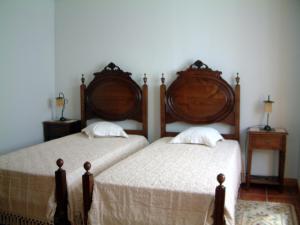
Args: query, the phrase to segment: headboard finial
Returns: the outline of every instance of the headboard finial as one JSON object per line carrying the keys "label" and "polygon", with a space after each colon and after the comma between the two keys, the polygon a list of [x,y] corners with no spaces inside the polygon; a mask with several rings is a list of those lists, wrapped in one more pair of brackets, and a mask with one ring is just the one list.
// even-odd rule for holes
{"label": "headboard finial", "polygon": [[199,60],[195,61],[190,67],[190,69],[195,69],[199,70],[204,69],[210,69],[211,70],[208,66],[201,61]]}
{"label": "headboard finial", "polygon": [[81,81],[83,85],[85,81],[85,79],[84,74],[82,74]]}
{"label": "headboard finial", "polygon": [[239,85],[240,80],[239,73],[237,73],[235,80],[236,80],[236,84]]}
{"label": "headboard finial", "polygon": [[164,73],[162,73],[161,81],[163,85],[165,82],[165,80]]}
{"label": "headboard finial", "polygon": [[123,71],[119,68],[121,67],[119,67],[112,62],[110,62],[104,69],[104,70],[109,71]]}
{"label": "headboard finial", "polygon": [[147,78],[146,73],[144,73],[144,76],[143,79],[145,85],[147,82]]}
{"label": "headboard finial", "polygon": [[131,73],[127,72],[125,72],[118,66],[112,62],[111,62],[106,66],[105,66],[103,70],[99,72],[95,72],[94,75],[95,77],[108,76],[112,75],[112,74],[120,76],[131,76]]}

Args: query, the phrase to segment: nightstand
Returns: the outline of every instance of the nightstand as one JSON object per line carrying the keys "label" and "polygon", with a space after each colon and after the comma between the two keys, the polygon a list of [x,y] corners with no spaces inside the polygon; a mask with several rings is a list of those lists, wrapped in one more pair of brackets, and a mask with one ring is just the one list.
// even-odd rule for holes
{"label": "nightstand", "polygon": [[58,138],[75,133],[80,132],[81,130],[81,121],[79,120],[68,120],[64,121],[45,121],[43,122],[44,136],[44,140],[47,141]]}
{"label": "nightstand", "polygon": [[[247,160],[246,183],[248,189],[250,184],[251,183],[265,184],[272,185],[279,185],[283,189],[284,179],[284,172],[286,153],[286,147],[287,131],[284,129],[275,129],[271,131],[260,130],[260,128],[249,128],[248,133],[248,155]],[[252,156],[253,150],[268,150],[279,151],[279,161],[278,176],[273,177],[269,176],[252,176],[251,173]]]}

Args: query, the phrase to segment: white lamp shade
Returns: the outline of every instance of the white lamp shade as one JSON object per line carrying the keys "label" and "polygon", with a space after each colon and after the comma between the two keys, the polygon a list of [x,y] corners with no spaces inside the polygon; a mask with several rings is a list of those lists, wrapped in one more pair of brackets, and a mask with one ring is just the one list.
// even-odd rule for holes
{"label": "white lamp shade", "polygon": [[273,112],[272,111],[272,102],[265,102],[264,105],[264,112],[269,113]]}

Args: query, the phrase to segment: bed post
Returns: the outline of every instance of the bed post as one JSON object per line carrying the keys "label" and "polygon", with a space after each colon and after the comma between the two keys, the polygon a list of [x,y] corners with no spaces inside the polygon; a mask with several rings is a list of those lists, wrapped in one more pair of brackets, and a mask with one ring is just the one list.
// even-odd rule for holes
{"label": "bed post", "polygon": [[144,83],[142,89],[142,114],[143,132],[145,137],[148,138],[148,93],[147,78],[145,73],[143,79]]}
{"label": "bed post", "polygon": [[92,175],[89,171],[91,167],[91,166],[90,162],[85,162],[84,164],[84,168],[86,171],[84,175],[82,177],[83,198],[84,219],[83,224],[86,225],[87,225],[88,221],[88,213],[90,209],[92,201],[92,197],[93,191],[94,182],[93,173]]}
{"label": "bed post", "polygon": [[219,174],[217,177],[219,184],[216,188],[215,193],[215,204],[214,213],[213,217],[214,221],[213,225],[224,225],[226,224],[224,214],[225,196],[225,187],[222,185],[225,180],[225,176],[223,174]]}
{"label": "bed post", "polygon": [[67,184],[66,179],[66,171],[61,168],[63,166],[64,162],[61,158],[56,161],[57,166],[59,167],[57,171],[55,171],[55,185],[56,183],[55,196],[57,205],[56,210],[54,217],[54,224],[57,225],[65,225],[70,224],[68,220],[68,208],[67,210],[68,202]]}
{"label": "bed post", "polygon": [[160,117],[161,121],[160,124],[161,128],[160,135],[161,137],[165,137],[166,135],[166,122],[165,118],[166,110],[165,101],[166,91],[165,78],[163,72],[162,74],[161,80],[160,93]]}
{"label": "bed post", "polygon": [[237,140],[240,141],[240,83],[239,85],[240,81],[239,73],[237,73],[237,75],[235,79],[236,80],[235,93],[235,135]]}
{"label": "bed post", "polygon": [[87,127],[86,126],[86,106],[85,108],[86,100],[86,93],[85,95],[86,86],[84,82],[85,82],[84,74],[82,74],[80,90],[81,107],[81,128]]}

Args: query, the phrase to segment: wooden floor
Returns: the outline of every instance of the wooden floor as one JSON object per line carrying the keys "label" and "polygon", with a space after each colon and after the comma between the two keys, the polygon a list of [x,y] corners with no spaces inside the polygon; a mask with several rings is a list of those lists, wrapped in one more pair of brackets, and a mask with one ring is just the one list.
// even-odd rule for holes
{"label": "wooden floor", "polygon": [[284,188],[282,192],[279,191],[277,187],[271,186],[259,185],[251,184],[250,189],[249,187],[248,191],[244,185],[241,186],[239,193],[239,198],[243,200],[263,201],[276,202],[289,203],[294,205],[295,207],[298,219],[298,223],[300,223],[300,194],[298,188],[298,186],[296,180],[288,180],[285,184]]}

